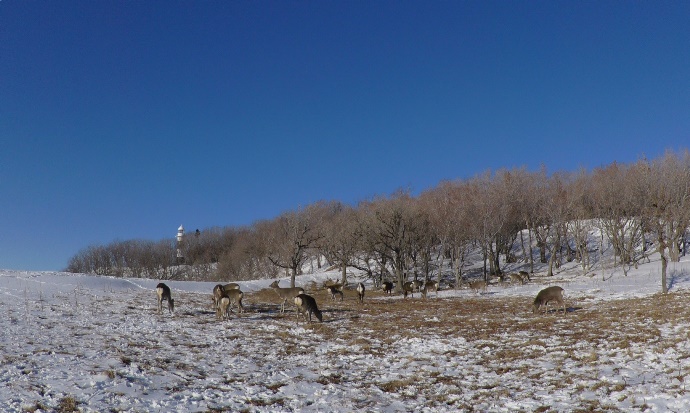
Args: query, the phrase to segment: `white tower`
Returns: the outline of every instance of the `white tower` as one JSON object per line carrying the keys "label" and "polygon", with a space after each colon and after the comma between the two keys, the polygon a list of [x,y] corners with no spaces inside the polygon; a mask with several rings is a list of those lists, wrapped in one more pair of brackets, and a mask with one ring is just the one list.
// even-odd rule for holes
{"label": "white tower", "polygon": [[180,264],[184,263],[184,256],[182,251],[182,247],[184,236],[184,229],[182,225],[181,224],[179,228],[178,228],[176,240],[177,240],[177,249],[176,253],[177,263]]}

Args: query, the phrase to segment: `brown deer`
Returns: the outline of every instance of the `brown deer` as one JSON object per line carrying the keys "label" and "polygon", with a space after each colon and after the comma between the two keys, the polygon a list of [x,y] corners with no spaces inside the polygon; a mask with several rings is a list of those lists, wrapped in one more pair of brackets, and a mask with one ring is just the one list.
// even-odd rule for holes
{"label": "brown deer", "polygon": [[216,309],[216,319],[229,319],[229,315],[230,299],[228,296],[223,293],[218,299],[218,303]]}
{"label": "brown deer", "polygon": [[427,294],[432,291],[436,293],[436,296],[438,296],[438,289],[439,283],[436,281],[426,281],[421,291],[422,295],[425,300],[427,298]]}
{"label": "brown deer", "polygon": [[403,285],[403,294],[405,299],[409,293],[413,299],[414,295],[413,294],[415,290],[415,284],[414,280],[409,282],[405,282]]}
{"label": "brown deer", "polygon": [[297,312],[298,318],[301,313],[307,320],[307,315],[309,323],[313,322],[312,321],[312,313],[320,321],[318,322],[323,322],[322,312],[318,308],[315,299],[311,296],[302,293],[294,297],[294,302],[297,308],[298,314]]}
{"label": "brown deer", "polygon": [[214,307],[218,308],[219,300],[222,295],[233,290],[241,291],[239,285],[235,283],[230,283],[225,285],[219,284],[214,286],[212,299],[214,303]]}
{"label": "brown deer", "polygon": [[516,273],[512,273],[511,275],[510,273],[510,278],[511,284],[518,283],[519,283],[522,285],[526,284],[525,283],[525,278],[520,274]]}
{"label": "brown deer", "polygon": [[360,282],[358,284],[356,289],[358,294],[358,298],[360,303],[363,303],[363,301],[365,293],[365,288],[364,284]]}
{"label": "brown deer", "polygon": [[214,308],[218,309],[220,302],[220,300],[225,293],[224,286],[220,284],[216,284],[213,289],[212,300],[214,304]]}
{"label": "brown deer", "polygon": [[392,295],[392,292],[395,284],[389,281],[384,281],[382,284],[382,289],[383,287],[384,294]]}
{"label": "brown deer", "polygon": [[340,297],[340,301],[343,301],[344,297],[343,293],[340,289],[335,286],[327,286],[326,289],[331,297],[331,299],[335,300],[337,295],[341,296]]}
{"label": "brown deer", "polygon": [[279,295],[281,302],[281,313],[284,313],[285,305],[288,300],[293,300],[297,296],[304,293],[304,289],[300,287],[287,287],[285,288],[279,287],[279,281],[275,280],[270,286]]}
{"label": "brown deer", "polygon": [[564,316],[566,313],[566,309],[563,297],[563,293],[564,289],[559,286],[552,286],[541,290],[537,295],[534,301],[533,306],[533,313],[537,313],[542,306],[545,308],[545,312],[548,312],[548,308],[547,306],[549,302],[553,301],[562,306]]}
{"label": "brown deer", "polygon": [[243,309],[242,302],[243,294],[241,290],[237,289],[232,289],[225,292],[223,292],[218,299],[218,303],[216,309],[216,318],[221,319],[229,319],[229,314],[232,310],[232,305],[238,305],[238,313],[243,313]]}
{"label": "brown deer", "polygon": [[487,286],[487,282],[483,280],[479,280],[477,281],[473,281],[468,283],[469,288],[475,292],[475,293],[480,294],[483,292],[486,292]]}
{"label": "brown deer", "polygon": [[415,279],[415,280],[412,281],[412,286],[413,288],[416,292],[420,292],[422,285],[423,287],[423,282]]}
{"label": "brown deer", "polygon": [[158,299],[158,313],[162,315],[162,302],[167,299],[169,312],[171,314],[175,313],[174,312],[174,301],[171,296],[171,290],[167,285],[163,283],[159,283],[156,287],[156,291]]}
{"label": "brown deer", "polygon": [[243,304],[242,306],[243,292],[238,289],[225,290],[225,295],[229,298],[230,302],[230,311],[233,305],[237,305],[239,314],[244,312]]}

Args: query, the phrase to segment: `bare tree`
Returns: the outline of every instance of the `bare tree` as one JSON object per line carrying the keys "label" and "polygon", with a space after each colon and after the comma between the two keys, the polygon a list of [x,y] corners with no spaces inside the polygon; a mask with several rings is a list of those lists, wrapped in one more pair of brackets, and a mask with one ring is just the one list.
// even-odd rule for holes
{"label": "bare tree", "polygon": [[425,282],[429,280],[431,269],[432,259],[437,258],[433,255],[438,253],[439,239],[432,227],[430,213],[426,205],[417,198],[412,201],[410,207],[415,221],[414,230],[411,234],[410,243],[410,258],[413,265],[414,280],[418,280],[419,270],[423,272]]}
{"label": "bare tree", "polygon": [[640,219],[642,208],[641,198],[645,195],[643,189],[635,183],[639,181],[639,167],[624,165],[614,163],[604,168],[595,170],[593,177],[593,184],[592,199],[594,200],[595,214],[598,218],[600,228],[614,250],[614,258],[618,258],[625,272],[643,256],[643,251],[639,248],[644,242],[642,221]]}
{"label": "bare tree", "polygon": [[379,199],[374,201],[360,203],[362,221],[365,222],[366,234],[369,244],[381,258],[383,262],[380,264],[390,263],[397,282],[397,288],[401,289],[406,280],[408,259],[411,249],[411,241],[417,222],[415,214],[411,206],[412,199],[408,192],[400,191],[388,199]]}
{"label": "bare tree", "polygon": [[[532,251],[532,245],[536,234],[539,228],[545,227],[545,217],[543,213],[546,193],[545,189],[547,180],[544,167],[539,172],[531,173],[523,169],[512,170],[511,186],[513,190],[510,196],[515,204],[515,209],[518,223],[516,224],[521,230],[518,235],[520,238],[520,244],[522,251],[523,259],[530,264],[530,273],[534,273],[534,259]],[[545,242],[539,246],[544,246],[544,257],[545,255]]]}
{"label": "bare tree", "polygon": [[291,278],[291,287],[295,287],[295,277],[301,273],[306,251],[315,247],[322,237],[320,230],[316,224],[315,213],[317,208],[314,204],[305,208],[284,213],[272,221],[265,221],[258,224],[258,228],[263,240],[268,259],[276,266],[289,271]]}
{"label": "bare tree", "polygon": [[329,205],[329,211],[325,211],[323,225],[323,236],[319,243],[319,250],[331,264],[336,265],[341,269],[341,281],[342,285],[347,285],[347,267],[355,265],[360,246],[358,241],[359,235],[356,212],[353,208],[340,203],[333,203]]}
{"label": "bare tree", "polygon": [[[436,262],[437,276],[436,280],[439,286],[442,278],[443,260],[449,250],[452,246],[451,239],[455,236],[453,225],[455,223],[454,218],[453,197],[454,185],[450,182],[442,182],[438,187],[425,192],[420,195],[419,201],[420,207],[424,209],[428,215],[429,223],[429,231],[433,236],[436,250],[434,256]],[[427,281],[430,280],[430,276],[426,275]],[[429,259],[432,260],[431,253]]]}
{"label": "bare tree", "polygon": [[429,214],[431,227],[437,239],[438,244],[437,266],[439,270],[438,280],[440,284],[441,278],[442,259],[447,256],[451,259],[451,266],[455,279],[455,285],[458,286],[462,277],[462,269],[467,251],[472,241],[470,231],[470,221],[474,219],[470,211],[469,194],[468,184],[460,180],[442,182],[439,187],[422,194],[423,203]]}
{"label": "bare tree", "polygon": [[547,276],[552,276],[553,272],[554,266],[560,266],[561,262],[561,250],[564,242],[567,242],[566,225],[568,216],[569,198],[569,194],[567,190],[567,176],[560,174],[556,174],[549,179],[549,183],[547,195],[545,199],[545,206],[544,210],[548,218],[549,225],[553,230],[552,237],[552,247],[548,262]]}
{"label": "bare tree", "polygon": [[468,209],[467,214],[472,218],[468,221],[471,235],[480,245],[484,262],[483,273],[487,282],[489,275],[499,275],[503,272],[500,267],[499,255],[511,246],[517,235],[519,214],[516,212],[515,205],[511,198],[510,182],[511,178],[509,171],[501,171],[493,177],[490,171],[471,179],[465,189],[465,199],[463,203]]}
{"label": "bare tree", "polygon": [[589,251],[590,234],[593,229],[592,220],[594,217],[594,208],[592,204],[590,196],[591,192],[591,177],[585,170],[581,169],[573,178],[569,187],[569,191],[571,194],[572,203],[569,210],[569,218],[567,222],[568,228],[568,232],[572,234],[575,254],[575,259],[579,262],[583,273],[587,273],[591,269],[591,265]]}
{"label": "bare tree", "polygon": [[522,211],[525,194],[520,193],[524,170],[510,170],[504,169],[498,171],[492,179],[490,195],[490,201],[497,206],[495,217],[500,228],[496,233],[494,240],[495,252],[490,251],[490,255],[493,260],[493,272],[497,275],[503,274],[500,265],[499,257],[502,253],[506,258],[506,262],[515,262],[512,249],[519,232],[523,226],[522,218],[524,214]]}
{"label": "bare tree", "polygon": [[661,280],[663,293],[668,293],[667,274],[668,259],[677,259],[679,242],[690,224],[690,154],[686,151],[681,156],[668,151],[663,158],[654,162],[648,170],[647,180],[649,197],[645,211],[645,216],[648,227],[654,235],[656,247],[661,257]]}
{"label": "bare tree", "polygon": [[236,281],[267,278],[275,278],[278,272],[277,268],[268,260],[264,244],[263,244],[255,226],[251,227],[246,227],[237,229],[232,247],[225,251],[218,264],[218,274],[215,281]]}

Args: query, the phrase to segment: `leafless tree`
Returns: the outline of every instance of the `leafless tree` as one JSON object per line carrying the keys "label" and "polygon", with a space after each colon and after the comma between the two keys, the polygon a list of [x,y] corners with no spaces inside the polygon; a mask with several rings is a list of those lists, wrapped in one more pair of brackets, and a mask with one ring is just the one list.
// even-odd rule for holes
{"label": "leafless tree", "polygon": [[591,192],[591,175],[582,168],[574,176],[569,186],[569,190],[572,201],[569,212],[569,218],[567,222],[568,228],[568,232],[572,235],[573,239],[575,258],[580,264],[583,273],[587,273],[591,268],[591,264],[589,252],[590,234],[593,229],[592,221],[594,217],[594,208],[592,204],[590,196]]}
{"label": "leafless tree", "polygon": [[383,262],[380,264],[390,263],[397,282],[397,288],[400,289],[406,280],[408,259],[411,251],[411,241],[419,220],[411,206],[412,199],[408,192],[400,191],[388,199],[381,198],[376,200],[360,203],[361,217],[366,224],[366,232],[364,236],[368,239],[368,245],[375,251],[373,255],[381,256]]}
{"label": "leafless tree", "polygon": [[561,253],[564,243],[567,243],[567,238],[566,227],[568,216],[568,208],[570,204],[569,194],[567,190],[567,183],[568,177],[564,174],[554,174],[549,180],[544,210],[546,214],[549,227],[553,230],[551,236],[551,253],[549,257],[547,275],[552,277],[554,266],[560,266],[562,258]]}
{"label": "leafless tree", "polygon": [[470,223],[474,218],[471,211],[471,205],[469,201],[470,191],[469,186],[465,181],[444,181],[436,188],[422,194],[423,204],[429,213],[431,228],[437,239],[439,251],[437,256],[439,272],[437,280],[440,284],[441,278],[442,259],[446,256],[450,258],[456,286],[460,284],[466,253],[472,243],[470,228]]}
{"label": "leafless tree", "polygon": [[218,264],[218,273],[214,280],[217,281],[237,281],[257,279],[270,279],[275,278],[278,274],[277,268],[268,260],[264,244],[262,243],[255,226],[236,228],[235,238],[231,248],[225,251],[221,257]]}
{"label": "leafless tree", "polygon": [[502,270],[500,266],[499,256],[504,255],[507,262],[514,262],[513,251],[513,246],[520,230],[524,227],[522,218],[524,214],[522,211],[525,194],[520,193],[524,170],[515,169],[511,170],[503,169],[496,172],[492,180],[490,195],[490,200],[494,203],[498,205],[496,218],[500,227],[496,234],[494,242],[495,252],[490,251],[490,255],[494,262],[492,267],[496,275],[502,274]]}
{"label": "leafless tree", "polygon": [[679,260],[678,247],[683,235],[690,225],[690,154],[687,150],[680,155],[668,151],[664,157],[652,163],[648,169],[647,180],[648,199],[645,211],[645,216],[648,227],[654,235],[656,247],[661,257],[661,274],[662,292],[666,294],[668,290],[667,277],[668,260]]}
{"label": "leafless tree", "polygon": [[467,209],[467,215],[471,218],[468,222],[471,235],[480,245],[484,261],[483,273],[487,282],[489,274],[498,275],[502,273],[499,258],[500,254],[511,248],[516,237],[519,226],[518,221],[519,214],[516,209],[516,205],[511,198],[511,176],[510,172],[503,170],[493,176],[490,171],[471,179],[465,187],[465,198],[462,203]]}
{"label": "leafless tree", "polygon": [[323,236],[318,243],[319,250],[332,265],[337,265],[341,270],[341,285],[347,285],[347,267],[355,265],[357,257],[360,251],[358,224],[355,208],[339,203],[334,202],[323,206],[327,208],[322,214],[323,218],[322,223]]}
{"label": "leafless tree", "polygon": [[405,191],[363,202],[353,208],[337,202],[319,202],[243,228],[212,228],[200,231],[185,243],[187,266],[174,263],[175,240],[170,238],[159,241],[129,240],[83,248],[68,261],[67,271],[124,276],[162,278],[192,277],[211,280],[275,277],[281,269],[292,275],[292,286],[308,260],[319,262],[324,257],[341,268],[346,283],[348,265],[361,269],[380,282],[384,277],[397,279],[399,288],[406,281],[409,270],[428,279],[436,267],[439,282],[444,260],[449,258],[458,283],[469,248],[480,248],[484,257],[484,275],[501,274],[503,262],[513,262],[518,236],[524,259],[530,263],[530,272],[534,272],[532,245],[536,244],[541,261],[548,264],[550,275],[562,260],[579,260],[583,273],[592,270],[590,238],[593,223],[601,229],[600,258],[604,247],[614,249],[614,265],[622,265],[624,273],[648,255],[647,247],[653,242],[662,258],[662,275],[665,289],[667,261],[677,261],[685,247],[690,221],[690,157],[687,152],[670,153],[651,162],[644,159],[632,164],[615,163],[590,171],[581,170],[576,173],[559,172],[549,176],[543,168],[534,174],[523,169],[500,170],[495,173],[487,172],[470,179],[443,182],[416,198]]}
{"label": "leafless tree", "polygon": [[[451,195],[453,188],[452,183],[448,182],[442,182],[438,187],[424,192],[420,195],[419,202],[420,207],[424,209],[428,215],[429,223],[429,232],[432,233],[435,239],[435,245],[431,247],[436,249],[434,256],[436,262],[437,276],[436,281],[440,284],[442,277],[443,260],[446,255],[447,249],[451,247],[450,239],[454,235],[452,228],[453,220],[451,214],[454,212],[451,205]],[[428,274],[425,281],[431,280]],[[433,258],[429,256],[429,262]]]}
{"label": "leafless tree", "polygon": [[274,265],[289,271],[291,279],[291,287],[295,286],[295,277],[300,274],[306,257],[306,251],[317,246],[322,237],[320,229],[316,224],[316,213],[319,206],[311,205],[294,211],[289,211],[282,214],[276,219],[269,221],[264,221],[258,224],[258,230],[262,237],[267,257]]}
{"label": "leafless tree", "polygon": [[638,183],[640,179],[640,167],[614,163],[606,167],[595,170],[593,175],[592,194],[595,210],[594,212],[602,232],[607,238],[614,251],[614,258],[618,258],[625,271],[643,256],[643,250],[639,248],[644,245],[644,230],[640,216],[642,212],[642,198],[646,195]]}
{"label": "leafless tree", "polygon": [[425,203],[421,202],[420,198],[414,198],[410,204],[411,211],[415,221],[414,226],[414,230],[411,234],[410,241],[410,259],[412,263],[412,270],[414,274],[414,280],[418,280],[419,270],[423,273],[425,282],[429,280],[431,270],[432,260],[435,260],[438,253],[439,239],[432,227],[430,213]]}

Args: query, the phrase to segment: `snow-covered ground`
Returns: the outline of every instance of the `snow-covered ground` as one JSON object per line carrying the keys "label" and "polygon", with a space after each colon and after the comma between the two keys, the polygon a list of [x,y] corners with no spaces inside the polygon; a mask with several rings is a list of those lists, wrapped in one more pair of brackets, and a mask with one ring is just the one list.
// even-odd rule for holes
{"label": "snow-covered ground", "polygon": [[[270,412],[437,412],[441,411],[542,412],[613,411],[689,412],[690,396],[685,387],[690,371],[690,258],[669,265],[670,293],[662,297],[658,259],[642,265],[625,276],[619,270],[580,276],[576,267],[563,268],[552,279],[537,275],[528,285],[493,285],[482,295],[466,289],[441,291],[424,301],[416,293],[413,298],[387,297],[370,287],[363,305],[357,303],[355,291],[346,289],[344,301],[333,301],[313,285],[340,275],[336,272],[298,276],[297,285],[310,287],[324,313],[324,322],[309,324],[295,317],[293,308],[280,315],[276,293],[266,289],[271,280],[242,282],[246,312],[227,321],[217,321],[209,299],[214,283],[170,281],[177,312],[158,315],[154,288],[158,281],[42,272],[0,271],[0,356],[0,412],[70,411],[73,406],[84,412],[212,412],[225,411]],[[568,314],[532,315],[530,303],[541,287],[558,284],[566,290]]]}

